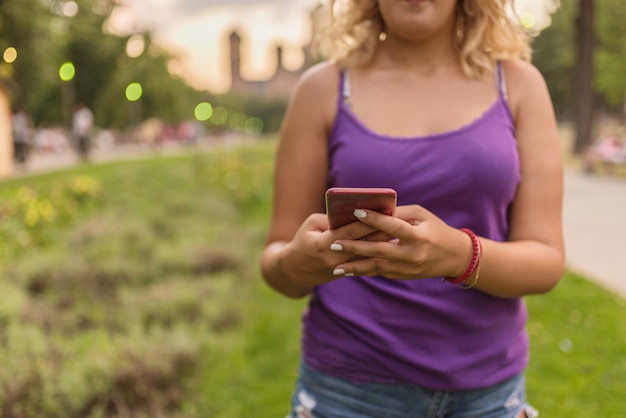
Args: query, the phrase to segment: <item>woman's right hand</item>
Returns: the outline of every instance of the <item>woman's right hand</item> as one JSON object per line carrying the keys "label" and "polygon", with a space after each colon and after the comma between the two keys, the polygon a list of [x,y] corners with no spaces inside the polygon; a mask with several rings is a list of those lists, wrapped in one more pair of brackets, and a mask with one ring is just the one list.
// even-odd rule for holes
{"label": "woman's right hand", "polygon": [[307,217],[295,234],[292,240],[284,245],[280,251],[278,266],[281,272],[292,282],[300,287],[312,289],[314,286],[334,280],[342,276],[332,272],[336,266],[349,260],[353,256],[330,250],[331,244],[337,240],[357,240],[371,235],[376,229],[357,221],[334,230],[328,229],[328,223],[326,214],[316,213]]}

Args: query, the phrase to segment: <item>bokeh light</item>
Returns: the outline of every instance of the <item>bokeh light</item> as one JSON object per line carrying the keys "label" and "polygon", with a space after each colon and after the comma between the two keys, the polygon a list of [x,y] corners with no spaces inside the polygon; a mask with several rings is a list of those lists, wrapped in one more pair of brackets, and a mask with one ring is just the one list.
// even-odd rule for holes
{"label": "bokeh light", "polygon": [[66,62],[61,65],[61,66],[59,70],[59,77],[60,77],[62,81],[67,81],[65,82],[72,80],[74,77],[76,72],[74,64],[71,62]]}
{"label": "bokeh light", "polygon": [[133,102],[138,100],[141,98],[143,91],[141,84],[137,82],[132,82],[134,83],[131,83],[126,87],[125,94],[127,100]]}
{"label": "bokeh light", "polygon": [[252,135],[256,135],[260,134],[263,130],[264,125],[262,119],[261,119],[257,117],[251,117],[246,120],[246,121],[244,125],[244,129],[246,133]]}
{"label": "bokeh light", "polygon": [[212,124],[217,125],[223,125],[227,122],[228,118],[228,113],[227,109],[221,106],[218,106],[213,109],[212,117],[211,115],[210,121]]}
{"label": "bokeh light", "polygon": [[126,55],[131,58],[136,58],[143,54],[145,47],[145,40],[143,35],[139,34],[130,37],[127,42],[126,47]]}
{"label": "bokeh light", "polygon": [[199,121],[206,121],[210,119],[213,113],[213,108],[211,104],[207,102],[203,102],[198,104],[195,108],[194,113],[195,118]]}
{"label": "bokeh light", "polygon": [[79,10],[79,8],[78,4],[74,1],[68,1],[62,4],[62,14],[67,17],[72,17],[76,16]]}
{"label": "bokeh light", "polygon": [[533,29],[536,25],[537,23],[535,15],[530,12],[526,11],[521,13],[520,17],[520,21],[522,25],[525,29]]}
{"label": "bokeh light", "polygon": [[18,55],[17,52],[16,48],[12,47],[7,47],[9,48],[6,48],[3,54],[3,58],[5,62],[10,64],[16,61]]}
{"label": "bokeh light", "polygon": [[229,116],[228,120],[228,125],[231,129],[239,131],[242,130],[247,119],[246,115],[243,114],[239,112],[234,113]]}

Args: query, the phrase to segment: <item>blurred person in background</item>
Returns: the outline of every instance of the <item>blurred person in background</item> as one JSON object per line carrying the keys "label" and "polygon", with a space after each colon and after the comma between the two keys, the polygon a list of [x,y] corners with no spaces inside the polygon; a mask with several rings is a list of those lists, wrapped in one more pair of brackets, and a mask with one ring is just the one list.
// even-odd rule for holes
{"label": "blurred person in background", "polygon": [[[561,218],[563,170],[555,115],[543,77],[530,62],[529,38],[511,17],[509,0],[351,0],[329,3],[328,61],[311,68],[299,81],[284,117],[276,156],[273,213],[261,264],[262,275],[271,288],[291,298],[310,297],[303,318],[302,359],[289,417],[378,417],[514,418],[538,415],[525,398],[525,371],[530,353],[523,296],[548,292],[559,282],[565,266]],[[396,217],[358,208],[352,224],[330,231],[324,208],[324,191],[330,187],[390,187],[399,192]]]}
{"label": "blurred person in background", "polygon": [[20,166],[24,166],[27,162],[29,155],[31,143],[31,138],[32,132],[29,118],[24,109],[20,108],[13,113],[11,120],[15,162]]}
{"label": "blurred person in background", "polygon": [[600,166],[609,174],[614,174],[618,165],[626,164],[626,146],[624,140],[618,136],[609,134],[608,136],[603,136],[588,147],[584,154],[585,172],[589,174],[594,173]]}
{"label": "blurred person in background", "polygon": [[92,111],[80,102],[77,106],[73,114],[72,123],[72,134],[80,157],[82,161],[88,161],[91,147],[91,137],[93,126],[94,117]]}

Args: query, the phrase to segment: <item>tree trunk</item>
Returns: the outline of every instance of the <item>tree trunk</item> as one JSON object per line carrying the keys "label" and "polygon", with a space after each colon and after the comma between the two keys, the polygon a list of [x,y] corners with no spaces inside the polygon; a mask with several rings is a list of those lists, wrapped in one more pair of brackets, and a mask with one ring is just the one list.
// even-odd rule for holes
{"label": "tree trunk", "polygon": [[574,153],[579,154],[585,150],[592,142],[592,133],[594,114],[594,93],[593,89],[594,55],[595,38],[594,29],[594,0],[579,0],[579,7],[577,21],[576,20],[577,46],[576,79],[576,102],[575,106],[576,110],[576,141],[574,147]]}

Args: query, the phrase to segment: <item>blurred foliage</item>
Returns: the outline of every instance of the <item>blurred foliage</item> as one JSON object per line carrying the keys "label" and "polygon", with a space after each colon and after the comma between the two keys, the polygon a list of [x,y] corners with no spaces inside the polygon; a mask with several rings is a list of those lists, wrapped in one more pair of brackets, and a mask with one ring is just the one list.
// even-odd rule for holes
{"label": "blurred foliage", "polygon": [[221,106],[246,114],[255,116],[261,118],[264,122],[264,132],[278,132],[282,119],[287,106],[287,99],[273,98],[275,99],[264,99],[251,96],[250,97],[233,94],[223,94],[215,97],[213,100]]}
{"label": "blurred foliage", "polygon": [[[117,70],[111,72],[111,76],[104,85],[106,88],[101,89],[93,104],[94,111],[100,125],[117,128],[135,125],[143,120],[151,118],[159,118],[166,122],[179,122],[193,118],[193,110],[202,95],[190,87],[181,79],[171,75],[167,69],[168,57],[165,52],[151,47],[150,40],[146,34],[147,52],[136,58],[129,58],[124,54],[120,54],[115,61]],[[139,82],[144,90],[141,99],[135,102],[128,102],[125,98],[125,89],[131,82]]]}
{"label": "blurred foliage", "polygon": [[597,14],[598,48],[595,59],[596,71],[595,87],[602,96],[607,105],[616,108],[623,105],[626,99],[626,4],[623,0],[597,0]]}
{"label": "blurred foliage", "polygon": [[273,143],[257,141],[254,148],[244,145],[221,148],[217,145],[208,153],[157,157],[140,161],[93,165],[47,177],[24,178],[0,184],[0,225],[18,223],[30,239],[19,241],[14,233],[0,234],[5,256],[0,262],[0,360],[0,416],[25,418],[150,417],[206,417],[206,410],[190,412],[214,393],[199,393],[196,388],[213,386],[204,380],[220,362],[225,342],[233,339],[233,332],[250,328],[242,325],[243,318],[256,318],[253,291],[261,284],[256,279],[258,252],[262,244],[269,211]]}
{"label": "blurred foliage", "polygon": [[38,105],[43,97],[50,96],[54,85],[59,83],[56,69],[52,67],[61,60],[62,31],[63,21],[61,17],[53,14],[44,8],[41,0],[22,0],[18,1],[0,1],[0,50],[4,51],[7,47],[12,46],[18,50],[18,59],[12,64],[1,63],[2,77],[11,81],[8,85],[14,98],[15,105],[31,109],[35,113],[39,113]]}
{"label": "blurred foliage", "polygon": [[576,58],[574,22],[575,14],[575,2],[568,0],[563,0],[557,10],[551,17],[551,25],[542,31],[534,41],[533,48],[533,61],[545,77],[556,111],[560,116],[569,115],[573,112],[574,82],[574,73]]}
{"label": "blurred foliage", "polygon": [[[558,8],[552,16],[552,23],[535,38],[533,61],[545,77],[557,112],[560,116],[569,117],[573,115],[575,99],[575,84],[574,71],[576,63],[576,25],[578,0],[557,0]],[[598,105],[608,112],[623,113],[622,107],[626,98],[626,44],[624,40],[626,36],[626,3],[622,0],[595,0],[596,19],[595,23],[596,39],[594,88],[599,100]]]}
{"label": "blurred foliage", "polygon": [[44,245],[53,241],[59,228],[70,222],[80,213],[84,213],[95,206],[101,197],[101,185],[91,177],[83,175],[79,175],[59,181],[53,182],[44,188],[34,184],[22,186],[11,193],[4,195],[0,203],[0,265],[20,252],[36,246]]}
{"label": "blurred foliage", "polygon": [[[25,108],[35,125],[68,125],[73,106],[81,102],[94,111],[96,125],[102,128],[126,129],[154,117],[168,123],[176,124],[193,118],[195,106],[202,100],[227,108],[230,114],[238,113],[261,118],[264,132],[277,131],[285,106],[284,102],[228,95],[216,96],[208,92],[197,91],[167,70],[171,55],[153,44],[149,33],[135,34],[144,38],[145,47],[141,55],[131,58],[125,53],[129,37],[106,33],[107,20],[116,4],[116,0],[21,0],[0,2],[0,52],[11,46],[17,49],[18,57],[14,63],[0,63],[0,78],[8,88],[13,100],[13,106]],[[139,101],[129,102],[125,96],[125,87],[134,82],[141,83],[144,93]],[[60,81],[59,68],[65,62],[72,62],[77,70],[72,81]],[[206,123],[206,130],[230,129],[227,123],[217,124]],[[71,3],[79,6],[73,14],[64,9]]]}
{"label": "blurred foliage", "polygon": [[[116,2],[112,0],[74,0],[78,7],[76,15],[64,15],[63,7],[67,2],[56,0],[22,0],[0,3],[0,16],[2,27],[0,38],[0,48],[15,47],[18,52],[18,59],[12,64],[4,64],[5,74],[16,106],[23,106],[28,110],[36,126],[44,122],[51,124],[68,124],[73,104],[82,103],[94,110],[96,124],[103,127],[121,128],[130,125],[128,106],[124,93],[127,85],[136,81],[144,85],[141,113],[136,116],[142,119],[157,117],[168,121],[190,119],[199,93],[187,85],[184,81],[169,74],[167,70],[168,54],[150,47],[150,37],[146,33],[147,49],[140,57],[133,59],[126,56],[126,44],[129,37],[104,33],[105,24]],[[57,74],[63,62],[73,62],[77,72],[71,81],[62,82]]]}

